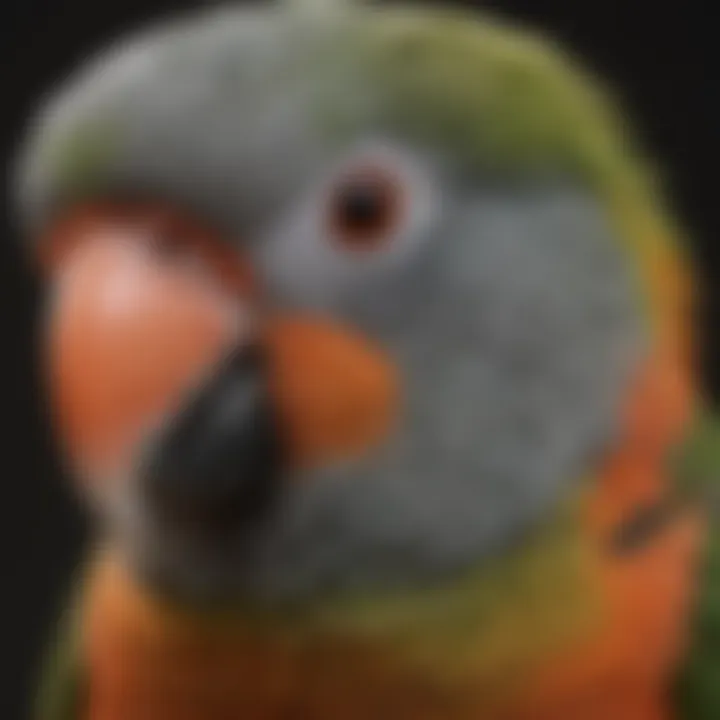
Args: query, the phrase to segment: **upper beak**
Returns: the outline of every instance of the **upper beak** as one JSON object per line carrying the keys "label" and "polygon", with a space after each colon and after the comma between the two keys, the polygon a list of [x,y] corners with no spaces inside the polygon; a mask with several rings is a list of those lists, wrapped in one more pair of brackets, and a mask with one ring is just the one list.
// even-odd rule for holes
{"label": "upper beak", "polygon": [[52,292],[47,325],[50,383],[61,436],[70,457],[94,479],[140,472],[150,492],[169,507],[194,507],[237,515],[239,505],[252,514],[271,497],[283,470],[317,464],[366,451],[388,432],[398,406],[396,370],[383,352],[366,339],[338,325],[317,318],[267,315],[262,324],[245,322],[255,314],[257,298],[249,292],[230,291],[214,271],[197,273],[197,263],[178,262],[150,252],[141,231],[120,227],[101,217],[96,223],[64,231],[77,236],[51,268]]}

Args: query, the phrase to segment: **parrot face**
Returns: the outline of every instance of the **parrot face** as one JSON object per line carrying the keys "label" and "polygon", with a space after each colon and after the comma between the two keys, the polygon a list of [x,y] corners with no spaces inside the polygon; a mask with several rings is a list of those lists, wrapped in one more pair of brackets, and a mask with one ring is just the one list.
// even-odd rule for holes
{"label": "parrot face", "polygon": [[[645,317],[633,270],[603,198],[563,154],[562,112],[554,96],[547,97],[511,63],[501,73],[517,78],[517,95],[495,92],[491,67],[465,67],[467,48],[498,50],[482,25],[462,31],[457,53],[448,55],[431,19],[392,24],[383,13],[357,9],[322,18],[282,9],[219,11],[152,31],[104,57],[55,101],[34,136],[23,164],[24,202],[29,214],[47,220],[59,205],[81,208],[79,216],[44,233],[65,241],[54,262],[48,322],[50,366],[68,451],[117,540],[140,568],[186,591],[288,600],[331,591],[441,582],[519,540],[590,473],[614,437],[620,403],[645,346]],[[488,124],[457,124],[458,104],[478,103]],[[547,123],[522,105],[537,95]]]}

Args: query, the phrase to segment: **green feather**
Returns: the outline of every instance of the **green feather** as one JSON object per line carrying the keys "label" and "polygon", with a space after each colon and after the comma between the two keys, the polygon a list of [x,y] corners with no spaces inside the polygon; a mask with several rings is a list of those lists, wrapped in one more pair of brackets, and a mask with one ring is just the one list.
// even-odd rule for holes
{"label": "green feather", "polygon": [[701,589],[695,611],[693,626],[693,638],[687,660],[678,681],[676,692],[680,720],[717,720],[720,716],[720,523],[711,532],[710,543],[701,580]]}
{"label": "green feather", "polygon": [[710,510],[711,531],[699,583],[699,589],[691,629],[691,642],[686,662],[677,683],[676,694],[680,720],[717,720],[720,716],[720,515],[717,511],[717,496],[720,485],[720,419],[709,412],[701,416],[675,459],[680,492],[687,495],[704,498]]}
{"label": "green feather", "polygon": [[621,110],[601,83],[550,39],[483,14],[470,15],[460,11],[381,8],[376,12],[368,8],[368,24],[359,28],[373,80],[373,87],[383,95],[381,106],[403,133],[413,132],[444,149],[451,142],[472,165],[502,173],[544,171],[575,174],[597,187],[645,193],[654,175],[637,153]]}
{"label": "green feather", "polygon": [[705,411],[700,414],[673,458],[674,476],[677,480],[676,486],[684,494],[693,496],[699,494],[706,500],[714,501],[720,487],[720,417],[709,411]]}
{"label": "green feather", "polygon": [[32,720],[77,720],[80,716],[80,705],[82,698],[83,675],[80,648],[80,639],[81,603],[74,597],[61,620],[53,643],[44,659],[39,690],[34,700]]}
{"label": "green feather", "polygon": [[[366,8],[366,22],[354,24],[346,43],[347,52],[358,54],[377,99],[375,124],[452,157],[453,165],[461,165],[467,173],[496,179],[569,178],[590,190],[605,204],[620,241],[628,251],[641,293],[648,295],[649,274],[669,256],[680,255],[682,232],[667,212],[658,169],[647,157],[625,117],[624,108],[604,84],[551,39],[481,13],[411,8]],[[647,302],[651,324],[657,321],[652,299]]]}
{"label": "green feather", "polygon": [[91,187],[101,176],[104,166],[113,159],[116,148],[116,137],[115,128],[105,120],[94,119],[74,129],[68,134],[63,136],[48,148],[49,162],[57,174],[58,182],[70,193],[82,192]]}

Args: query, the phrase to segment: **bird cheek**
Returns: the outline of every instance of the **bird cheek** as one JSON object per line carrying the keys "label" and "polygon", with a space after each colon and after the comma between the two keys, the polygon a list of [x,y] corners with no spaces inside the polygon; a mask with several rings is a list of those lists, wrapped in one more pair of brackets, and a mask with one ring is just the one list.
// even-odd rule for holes
{"label": "bird cheek", "polygon": [[388,435],[396,419],[399,406],[399,379],[395,365],[382,349],[353,331],[325,320],[294,316],[277,319],[266,326],[264,339],[268,352],[271,388],[280,419],[285,429],[291,464],[300,468],[344,460],[370,451]]}
{"label": "bird cheek", "polygon": [[226,296],[200,275],[154,261],[144,244],[127,232],[105,229],[75,245],[55,270],[46,320],[46,358],[54,419],[63,445],[71,462],[83,471],[81,476],[97,478],[123,474],[141,437],[168,412],[192,383],[227,350],[239,333],[238,314],[241,307],[236,298]]}

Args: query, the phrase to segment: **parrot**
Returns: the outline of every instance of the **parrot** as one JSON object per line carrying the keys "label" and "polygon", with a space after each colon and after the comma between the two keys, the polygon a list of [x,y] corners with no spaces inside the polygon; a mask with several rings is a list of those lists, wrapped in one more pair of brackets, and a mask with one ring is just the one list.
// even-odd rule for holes
{"label": "parrot", "polygon": [[128,32],[81,64],[37,104],[12,169],[20,234],[43,282],[41,363],[51,424],[93,535],[52,640],[36,697],[36,720],[713,720],[720,715],[720,535],[714,530],[712,493],[720,426],[701,393],[692,320],[697,292],[686,232],[671,210],[656,162],[642,146],[615,91],[551,34],[476,8],[407,4],[291,0],[197,7]]}

